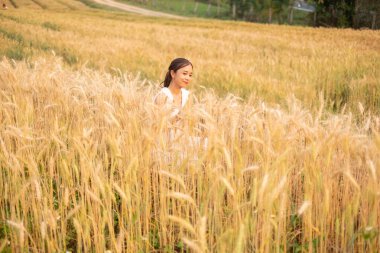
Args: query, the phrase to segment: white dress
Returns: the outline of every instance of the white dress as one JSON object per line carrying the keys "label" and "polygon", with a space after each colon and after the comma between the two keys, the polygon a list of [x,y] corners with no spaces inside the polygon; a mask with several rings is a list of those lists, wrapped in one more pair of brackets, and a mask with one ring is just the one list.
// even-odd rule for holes
{"label": "white dress", "polygon": [[[174,103],[174,97],[169,88],[165,87],[160,90],[160,91],[154,98],[154,102],[155,102],[158,96],[163,93],[164,94],[166,95],[168,99],[167,101],[168,103],[173,105]],[[190,92],[184,88],[181,88],[181,95],[182,99],[181,108],[183,108],[186,104],[187,100],[188,102],[189,94]],[[170,116],[173,117],[177,115],[180,111],[180,108],[174,107],[173,106]]]}
{"label": "white dress", "polygon": [[[160,90],[160,92],[154,97],[153,101],[156,102],[157,97],[162,93],[167,96],[167,102],[169,106],[173,106],[171,109],[170,118],[172,118],[179,114],[180,110],[185,106],[189,98],[189,91],[184,88],[181,88],[181,94],[182,98],[181,103],[181,108],[174,106],[174,97],[169,88],[165,87]],[[179,141],[178,137],[184,133],[180,129],[176,129],[172,128],[174,129],[169,129],[169,137],[168,141],[170,142],[170,146],[172,150],[168,152],[170,153],[164,152],[164,153],[169,160],[175,153],[173,149],[180,152],[179,158],[180,156],[180,162],[184,158],[186,154],[182,152],[183,146],[182,148],[183,142]],[[202,140],[200,137],[190,136],[183,136],[186,138],[184,140],[192,147],[198,149],[199,147],[203,147],[203,149],[207,149],[208,140],[207,137]],[[196,160],[198,159],[196,156],[192,159]]]}

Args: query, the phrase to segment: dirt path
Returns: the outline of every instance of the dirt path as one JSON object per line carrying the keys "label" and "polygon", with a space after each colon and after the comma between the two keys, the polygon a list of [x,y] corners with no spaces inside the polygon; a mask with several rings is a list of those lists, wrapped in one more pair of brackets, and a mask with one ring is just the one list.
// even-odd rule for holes
{"label": "dirt path", "polygon": [[94,2],[112,7],[114,7],[122,10],[139,14],[143,15],[159,17],[173,18],[180,19],[186,19],[185,17],[174,15],[169,14],[155,11],[153,11],[138,7],[123,3],[118,2],[111,0],[93,0]]}

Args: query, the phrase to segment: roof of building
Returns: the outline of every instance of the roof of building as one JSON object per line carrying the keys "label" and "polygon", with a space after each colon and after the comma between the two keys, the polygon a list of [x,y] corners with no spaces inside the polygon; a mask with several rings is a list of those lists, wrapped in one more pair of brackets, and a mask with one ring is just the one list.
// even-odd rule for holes
{"label": "roof of building", "polygon": [[298,10],[308,12],[315,12],[316,10],[316,6],[313,4],[307,3],[303,0],[296,0],[294,3],[292,8]]}

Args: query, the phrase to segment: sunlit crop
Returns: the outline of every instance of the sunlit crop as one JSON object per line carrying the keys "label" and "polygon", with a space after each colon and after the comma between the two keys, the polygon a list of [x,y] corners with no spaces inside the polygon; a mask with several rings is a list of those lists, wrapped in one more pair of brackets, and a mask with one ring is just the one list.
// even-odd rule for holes
{"label": "sunlit crop", "polygon": [[[287,109],[269,107],[257,97],[245,103],[233,96],[219,98],[207,90],[193,96],[193,106],[181,112],[183,136],[168,143],[167,131],[173,127],[163,111],[151,102],[158,87],[127,74],[121,74],[117,77],[83,68],[76,71],[68,70],[55,60],[38,61],[31,64],[4,61],[0,65],[1,110],[0,151],[0,244],[3,249],[10,249],[14,252],[27,251],[125,252],[179,251],[189,249],[193,252],[280,252],[288,251],[345,252],[376,252],[379,246],[379,175],[380,151],[379,118],[363,113],[359,124],[348,114],[330,115],[325,109],[321,100],[319,113],[314,116],[294,99],[289,99]],[[209,142],[206,147],[190,140],[192,136]]]}
{"label": "sunlit crop", "polygon": [[[174,20],[146,17],[101,9],[90,9],[89,1],[37,0],[11,0],[7,11],[0,11],[0,230],[0,252],[257,252],[377,252],[380,247],[380,32],[364,31],[308,28],[198,19]],[[195,75],[191,85],[191,101],[175,122],[167,118],[168,112],[152,102],[171,60],[176,57],[186,57],[193,62]],[[178,138],[169,138],[175,129]]]}

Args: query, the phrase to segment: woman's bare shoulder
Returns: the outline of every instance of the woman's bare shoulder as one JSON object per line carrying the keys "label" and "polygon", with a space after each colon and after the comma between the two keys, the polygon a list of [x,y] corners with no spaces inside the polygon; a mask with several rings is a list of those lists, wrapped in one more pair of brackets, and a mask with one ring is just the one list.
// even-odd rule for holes
{"label": "woman's bare shoulder", "polygon": [[161,105],[162,105],[166,103],[168,98],[163,92],[161,92],[157,94],[154,101],[156,103],[154,104]]}

